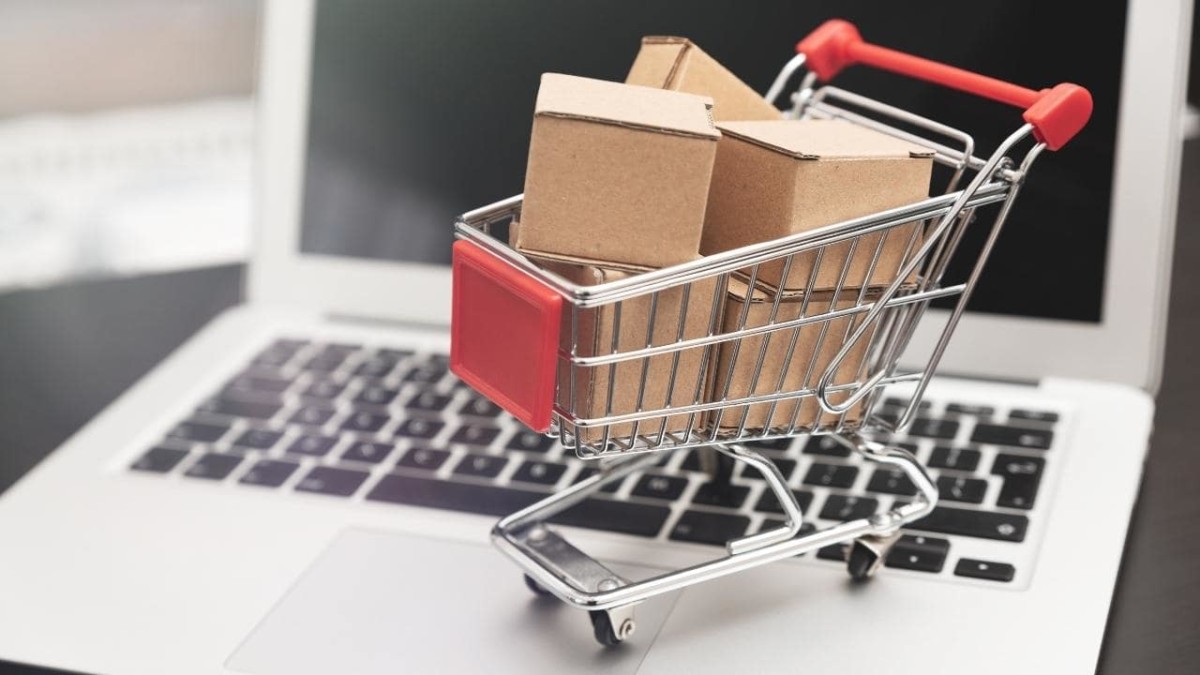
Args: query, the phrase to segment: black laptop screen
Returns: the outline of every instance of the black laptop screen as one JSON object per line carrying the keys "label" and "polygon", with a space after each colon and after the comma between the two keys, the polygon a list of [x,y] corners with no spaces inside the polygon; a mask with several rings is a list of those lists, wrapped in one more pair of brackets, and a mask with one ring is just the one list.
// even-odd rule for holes
{"label": "black laptop screen", "polygon": [[[1126,9],[1124,1],[1089,3],[1088,26],[1065,37],[1062,28],[1078,23],[1072,3],[1002,0],[927,3],[811,1],[656,0],[588,2],[454,0],[319,2],[316,9],[301,245],[304,253],[447,264],[456,214],[521,192],[533,104],[540,73],[554,71],[617,81],[623,79],[643,35],[686,35],[755,88],[764,91],[803,35],[827,18],[840,17],[856,22],[866,39],[1039,89],[1069,79],[1090,88],[1097,106],[1091,125],[1062,153],[1044,153],[1030,176],[971,304],[972,311],[1098,322],[1102,314],[1118,98]],[[967,130],[986,152],[1021,123],[1017,110],[864,68],[851,68],[836,84]],[[962,264],[949,275],[960,280],[968,271]]]}

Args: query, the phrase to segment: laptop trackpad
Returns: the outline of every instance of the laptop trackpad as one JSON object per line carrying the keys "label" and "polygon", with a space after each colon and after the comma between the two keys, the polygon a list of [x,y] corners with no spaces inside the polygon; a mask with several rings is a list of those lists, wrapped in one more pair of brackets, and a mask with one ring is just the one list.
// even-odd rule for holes
{"label": "laptop trackpad", "polygon": [[[609,673],[634,673],[675,601],[675,594],[638,606],[638,635],[616,649],[605,649],[595,642],[586,612],[568,608],[554,598],[538,598],[523,584],[520,571],[490,547],[382,532],[351,529],[341,533],[232,655],[226,665],[235,670],[262,675],[427,672],[558,673],[592,669]],[[648,571],[616,566],[616,571],[638,578]]]}

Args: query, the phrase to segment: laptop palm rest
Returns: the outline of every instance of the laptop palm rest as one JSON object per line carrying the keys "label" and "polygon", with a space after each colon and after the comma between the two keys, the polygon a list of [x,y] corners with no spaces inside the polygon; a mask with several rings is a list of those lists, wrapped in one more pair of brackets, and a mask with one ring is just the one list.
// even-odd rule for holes
{"label": "laptop palm rest", "polygon": [[[545,673],[581,672],[634,673],[675,603],[676,595],[639,605],[637,637],[615,649],[605,649],[595,642],[586,613],[568,608],[554,598],[538,598],[524,586],[519,571],[488,546],[437,540],[385,532],[351,529],[342,532],[230,657],[226,665],[233,670],[260,675],[289,675],[342,673],[381,674],[436,672]],[[644,575],[647,571],[613,566],[622,574]]]}

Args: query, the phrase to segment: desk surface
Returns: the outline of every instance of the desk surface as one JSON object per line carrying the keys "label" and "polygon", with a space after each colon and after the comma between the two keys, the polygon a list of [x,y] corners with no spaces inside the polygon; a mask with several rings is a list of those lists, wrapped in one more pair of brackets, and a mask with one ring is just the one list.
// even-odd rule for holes
{"label": "desk surface", "polygon": [[[123,280],[81,283],[55,288],[0,296],[0,392],[0,491],[4,490],[215,315],[239,300],[242,268],[226,267]],[[1200,361],[1193,352],[1200,339],[1200,228],[1200,195],[1190,188],[1200,181],[1200,144],[1192,143],[1185,154],[1164,381],[1159,395],[1155,432],[1113,603],[1099,673],[1190,672],[1200,661],[1200,587],[1196,574],[1200,545],[1200,451],[1193,446],[1200,433],[1195,405],[1200,398]],[[5,673],[46,673],[55,672],[0,663]]]}

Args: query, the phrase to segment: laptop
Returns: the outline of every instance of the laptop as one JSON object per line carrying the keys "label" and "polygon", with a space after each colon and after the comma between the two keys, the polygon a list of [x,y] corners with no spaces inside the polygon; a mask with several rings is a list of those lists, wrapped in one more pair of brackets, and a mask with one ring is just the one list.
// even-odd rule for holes
{"label": "laptop", "polygon": [[[550,439],[527,430],[452,377],[447,368],[451,223],[455,214],[520,191],[529,120],[538,74],[552,70],[620,80],[643,34],[686,34],[756,87],[765,88],[800,36],[838,12],[837,3],[635,3],[586,7],[573,3],[338,3],[268,2],[263,28],[258,233],[243,303],[212,322],[0,498],[0,659],[92,673],[289,673],[506,672],[536,673],[865,672],[1093,672],[1147,446],[1161,367],[1190,3],[1137,0],[1093,6],[1088,28],[1057,44],[1070,11],[1032,2],[942,3],[937,22],[892,2],[847,15],[872,40],[1036,87],[1072,79],[1092,89],[1098,112],[1078,142],[1036,166],[919,416],[925,421],[892,439],[914,450],[942,488],[938,516],[912,525],[871,582],[851,583],[836,547],[736,574],[641,604],[637,632],[615,649],[596,644],[586,615],[529,591],[518,569],[487,543],[497,517],[593,472]],[[738,471],[731,492],[713,491],[693,451],[680,451],[580,506],[562,529],[578,545],[633,579],[721,555],[706,519],[754,532],[781,517],[758,476]],[[764,443],[816,526],[890,507],[907,487],[818,436]],[[838,84],[962,127],[978,124],[981,148],[1019,125],[1017,112],[885,75],[851,70]]]}

